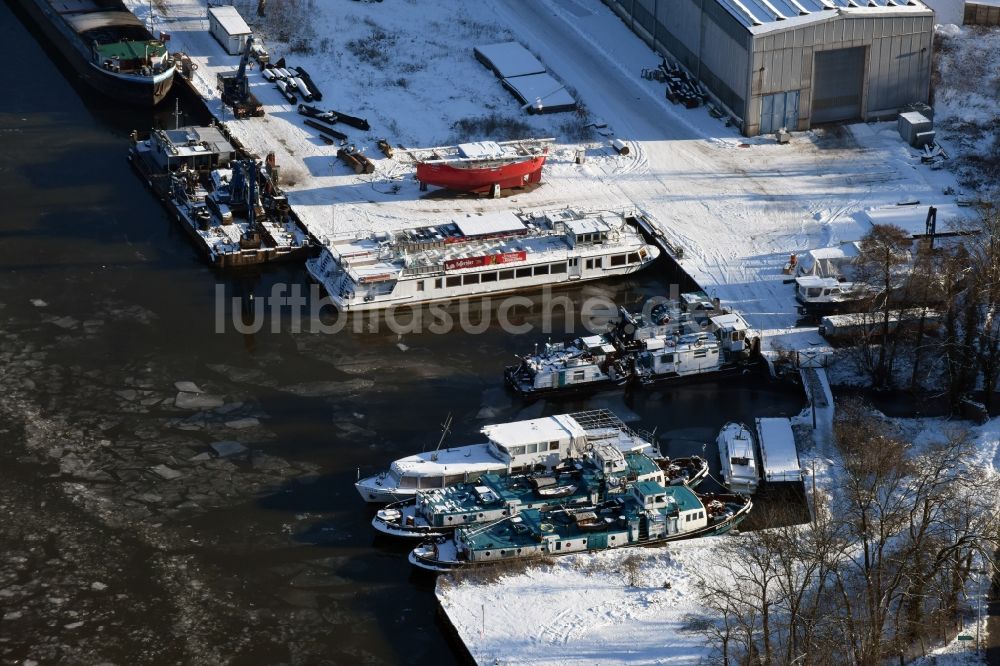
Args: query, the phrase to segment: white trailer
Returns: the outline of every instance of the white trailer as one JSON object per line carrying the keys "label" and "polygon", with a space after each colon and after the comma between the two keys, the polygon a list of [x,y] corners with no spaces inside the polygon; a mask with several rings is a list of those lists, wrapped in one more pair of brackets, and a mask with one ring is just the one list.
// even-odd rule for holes
{"label": "white trailer", "polygon": [[213,7],[208,8],[209,31],[230,55],[241,55],[245,49],[246,43],[252,31],[235,7],[228,5]]}

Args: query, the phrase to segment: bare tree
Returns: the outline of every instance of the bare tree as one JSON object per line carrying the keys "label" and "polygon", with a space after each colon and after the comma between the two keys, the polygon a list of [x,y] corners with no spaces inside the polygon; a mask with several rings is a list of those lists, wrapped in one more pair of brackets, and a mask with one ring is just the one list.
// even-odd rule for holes
{"label": "bare tree", "polygon": [[926,351],[924,342],[930,315],[933,309],[940,308],[945,299],[943,284],[940,276],[943,253],[934,248],[933,238],[920,240],[917,244],[913,270],[910,280],[911,290],[915,297],[918,310],[913,345],[913,362],[909,389],[914,392],[919,391],[923,357]]}
{"label": "bare tree", "polygon": [[1000,376],[1000,208],[983,208],[975,234],[969,235],[970,255],[970,274],[974,287],[974,299],[981,311],[978,321],[976,348],[977,361],[982,373],[985,396],[984,401],[988,409],[992,402],[992,396]]}
{"label": "bare tree", "polygon": [[875,291],[872,303],[874,340],[878,345],[871,363],[872,378],[876,387],[887,387],[892,380],[892,367],[895,357],[897,334],[902,327],[892,325],[894,304],[905,304],[906,300],[900,292],[906,284],[904,267],[910,262],[910,249],[913,243],[911,235],[900,227],[893,225],[875,225],[860,241],[859,255],[855,265],[859,280]]}

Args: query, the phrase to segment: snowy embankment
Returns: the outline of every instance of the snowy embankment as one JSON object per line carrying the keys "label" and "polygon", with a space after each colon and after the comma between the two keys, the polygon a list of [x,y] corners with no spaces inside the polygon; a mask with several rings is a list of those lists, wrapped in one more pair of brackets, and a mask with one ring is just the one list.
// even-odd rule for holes
{"label": "snowy embankment", "polygon": [[[918,198],[922,205],[948,202],[942,191],[956,183],[946,171],[932,171],[898,138],[894,123],[858,125],[839,131],[796,133],[789,145],[778,145],[769,137],[746,140],[703,109],[687,110],[666,102],[662,84],[640,79],[640,69],[658,64],[658,58],[602,4],[572,0],[464,2],[424,3],[402,0],[391,3],[315,3],[313,53],[296,55],[279,43],[268,43],[273,58],[285,56],[289,65],[305,66],[326,96],[319,105],[369,118],[373,128],[368,134],[345,128],[352,141],[376,161],[375,174],[357,176],[336,161],[336,147],[324,145],[271,84],[252,72],[253,90],[266,106],[266,118],[226,122],[245,147],[260,153],[275,151],[294,208],[317,237],[434,223],[474,211],[576,207],[595,209],[638,207],[649,213],[672,243],[684,249],[683,268],[703,286],[748,317],[752,324],[782,336],[782,345],[797,347],[811,345],[810,331],[794,331],[796,317],[791,288],[780,271],[789,254],[858,238],[868,229],[862,210]],[[523,134],[557,137],[540,188],[501,200],[423,196],[405,157],[383,159],[374,146],[378,137],[410,147],[444,145],[465,138],[486,139],[488,135],[460,136],[462,123],[492,115],[520,127]],[[514,37],[532,49],[553,74],[573,89],[588,111],[586,118],[572,113],[528,116],[472,54],[473,47]],[[218,116],[225,115],[215,91],[217,72],[234,68],[238,58],[226,55],[207,31],[204,0],[176,0],[158,9],[157,28],[172,33],[172,48],[187,52],[200,64],[193,81]],[[612,135],[629,141],[631,155],[618,156],[607,143]],[[139,16],[148,16],[148,2],[127,0]],[[587,163],[578,166],[572,159],[581,147],[587,151]],[[591,122],[608,125],[596,133],[583,126]],[[590,130],[591,141],[577,138]]]}
{"label": "snowy embankment", "polygon": [[[491,582],[441,577],[437,586],[438,599],[461,638],[478,664],[695,664],[708,653],[704,637],[686,629],[689,613],[696,609],[695,574],[708,574],[706,556],[714,539],[701,539],[655,549],[628,549],[589,555],[564,556],[549,564],[533,564],[521,573],[505,575]],[[622,563],[629,558],[639,558],[638,574],[631,581]]]}

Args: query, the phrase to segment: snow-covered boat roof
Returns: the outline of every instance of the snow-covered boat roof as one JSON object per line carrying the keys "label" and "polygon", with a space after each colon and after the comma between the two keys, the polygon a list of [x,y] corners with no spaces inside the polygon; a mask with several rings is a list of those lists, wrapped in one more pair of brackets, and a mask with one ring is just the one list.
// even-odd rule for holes
{"label": "snow-covered boat roof", "polygon": [[479,472],[485,469],[502,469],[506,466],[489,452],[489,445],[484,443],[440,450],[423,452],[402,458],[392,463],[392,468],[400,474],[414,477],[429,476],[439,476],[444,472],[451,474],[463,474],[467,472]]}
{"label": "snow-covered boat roof", "polygon": [[850,287],[849,283],[843,283],[832,277],[821,277],[808,275],[795,278],[795,282],[799,287],[810,288],[828,288],[838,286]]}
{"label": "snow-covered boat roof", "polygon": [[501,78],[515,77],[545,72],[545,66],[523,46],[515,41],[474,47],[474,51],[478,59],[489,67]]}
{"label": "snow-covered boat roof", "polygon": [[611,231],[611,226],[601,217],[589,218],[566,221],[566,226],[573,234],[580,235],[590,233],[599,233]]}
{"label": "snow-covered boat roof", "polygon": [[167,147],[172,156],[187,157],[205,154],[234,154],[234,147],[216,127],[204,126],[188,126],[170,130],[165,130],[154,135],[165,137],[169,143]]}
{"label": "snow-covered boat roof", "polygon": [[509,211],[488,213],[453,219],[453,223],[457,226],[461,233],[468,237],[493,234],[525,231],[526,227],[514,212]]}
{"label": "snow-covered boat roof", "polygon": [[564,85],[547,73],[540,73],[506,78],[504,82],[524,104],[536,105],[541,104],[540,110],[570,110],[576,106],[576,102],[573,96],[566,90]]}
{"label": "snow-covered boat roof", "polygon": [[857,240],[843,243],[837,246],[818,248],[810,250],[806,253],[808,257],[817,260],[844,259],[854,258],[858,256],[860,249],[860,244]]}
{"label": "snow-covered boat roof", "polygon": [[641,248],[645,243],[638,231],[628,225],[625,213],[610,219],[608,213],[586,213],[566,209],[545,213],[518,213],[511,211],[470,215],[442,225],[410,229],[389,233],[382,232],[366,238],[350,237],[327,241],[330,253],[358,285],[399,279],[402,275],[425,275],[433,271],[455,273],[480,270],[483,264],[482,259],[499,255],[504,259],[501,263],[536,263],[565,260],[572,249],[563,230],[556,228],[557,223],[569,223],[576,220],[600,217],[610,232],[601,245],[578,246],[575,251],[577,256],[599,255],[616,246]]}
{"label": "snow-covered boat roof", "polygon": [[750,330],[750,327],[742,316],[736,313],[730,313],[712,317],[708,320],[718,328],[729,328],[735,330]]}
{"label": "snow-covered boat roof", "polygon": [[480,431],[492,441],[506,448],[534,443],[555,441],[567,438],[581,437],[586,433],[573,418],[568,415],[556,415],[548,417],[486,426]]}
{"label": "snow-covered boat roof", "polygon": [[776,482],[801,480],[801,469],[799,463],[794,435],[791,426],[790,420],[786,418],[757,418],[757,427],[762,459],[763,474],[766,481]]}
{"label": "snow-covered boat roof", "polygon": [[740,423],[730,422],[723,426],[720,432],[720,437],[726,442],[728,451],[730,457],[748,457],[751,461],[755,459],[753,444],[752,433],[744,424]]}

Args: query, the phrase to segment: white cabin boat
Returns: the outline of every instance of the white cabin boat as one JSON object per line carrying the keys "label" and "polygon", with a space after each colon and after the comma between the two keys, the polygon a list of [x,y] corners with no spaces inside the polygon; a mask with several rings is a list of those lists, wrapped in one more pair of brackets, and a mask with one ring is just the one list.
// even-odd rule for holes
{"label": "white cabin boat", "polygon": [[620,354],[612,338],[606,334],[582,337],[567,343],[546,343],[541,351],[522,359],[521,364],[505,368],[505,380],[514,390],[523,395],[542,393],[549,395],[562,392],[571,392],[583,387],[590,389],[625,384],[632,374],[631,361],[625,354]]}
{"label": "white cabin boat", "polygon": [[320,256],[307,262],[309,274],[324,287],[334,304],[342,311],[376,309],[519,291],[580,280],[590,280],[632,273],[649,265],[660,255],[658,247],[648,244],[625,215],[605,212],[586,214],[566,210],[550,213],[516,213],[511,211],[467,216],[442,225],[375,234],[369,238],[329,241]]}
{"label": "white cabin boat", "polygon": [[803,314],[820,315],[857,310],[869,300],[873,291],[864,283],[842,282],[835,278],[827,277],[804,276],[795,279],[796,288],[795,297]]}
{"label": "white cabin boat", "polygon": [[751,328],[740,314],[729,313],[708,318],[708,326],[706,330],[694,333],[656,336],[644,339],[635,364],[637,376],[641,382],[648,384],[666,380],[738,369],[742,363],[749,361],[760,352],[761,332]]}
{"label": "white cabin boat", "polygon": [[[677,310],[672,318],[666,315],[672,311],[665,308],[650,321],[640,315],[632,314],[621,308],[621,319],[611,333],[580,338],[568,343],[547,343],[542,350],[521,359],[520,363],[505,368],[505,381],[515,391],[524,397],[591,391],[627,384],[631,381],[647,384],[693,376],[733,371],[746,367],[760,353],[761,333],[751,328],[739,314],[729,313],[696,320]],[[681,333],[691,328],[700,329],[696,332]]]}
{"label": "white cabin boat", "polygon": [[355,485],[365,502],[388,503],[414,497],[418,490],[440,488],[477,481],[484,473],[493,472],[509,474],[554,468],[562,460],[581,457],[598,446],[611,445],[622,451],[655,451],[649,441],[633,431],[612,413],[605,409],[486,426],[481,431],[488,442],[411,455],[394,461],[388,470],[359,480]]}
{"label": "white cabin boat", "polygon": [[751,494],[756,490],[759,480],[759,467],[756,456],[754,434],[745,424],[731,422],[724,425],[717,439],[721,465],[721,472],[725,485],[733,492],[744,494]]}

